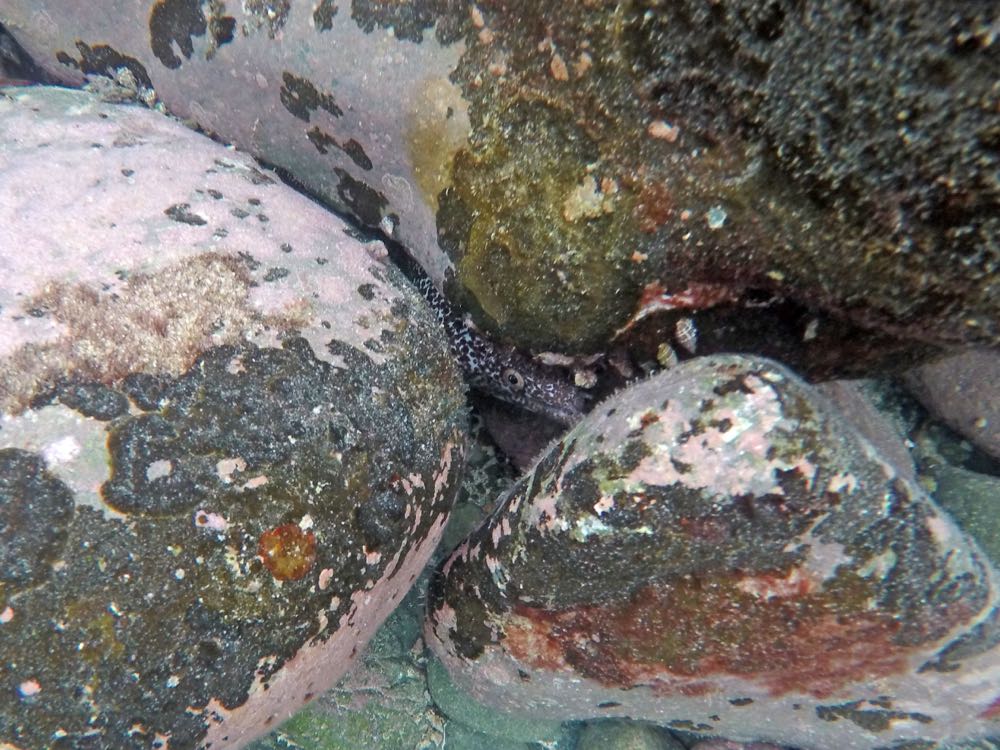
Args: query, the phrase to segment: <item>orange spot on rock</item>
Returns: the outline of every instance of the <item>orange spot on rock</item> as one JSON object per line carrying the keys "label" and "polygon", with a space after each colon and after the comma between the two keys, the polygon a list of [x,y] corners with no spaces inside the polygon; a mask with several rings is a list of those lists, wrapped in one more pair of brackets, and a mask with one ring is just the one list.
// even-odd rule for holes
{"label": "orange spot on rock", "polygon": [[652,138],[662,139],[672,143],[676,142],[679,135],[680,129],[673,125],[662,120],[656,120],[649,125],[647,131]]}
{"label": "orange spot on rock", "polygon": [[311,531],[303,531],[298,524],[285,524],[264,532],[260,537],[258,553],[261,557],[265,565],[277,580],[297,580],[305,576],[315,562],[316,552],[316,543],[315,534]]}
{"label": "orange spot on rock", "polygon": [[550,69],[553,78],[560,81],[569,81],[568,69],[562,57],[557,53],[551,58]]}

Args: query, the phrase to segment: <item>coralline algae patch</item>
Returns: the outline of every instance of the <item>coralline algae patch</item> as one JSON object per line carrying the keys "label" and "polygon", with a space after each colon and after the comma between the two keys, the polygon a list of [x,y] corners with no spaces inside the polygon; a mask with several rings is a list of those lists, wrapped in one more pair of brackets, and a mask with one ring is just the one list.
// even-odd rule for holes
{"label": "coralline algae patch", "polygon": [[803,748],[874,748],[909,742],[935,743],[988,733],[996,691],[998,594],[992,563],[921,491],[904,479],[810,387],[772,361],[731,356],[698,358],[627,389],[602,404],[547,452],[507,495],[484,527],[469,537],[443,564],[430,592],[426,638],[458,684],[484,703],[515,713],[567,719],[625,716],[739,740],[766,740]]}
{"label": "coralline algae patch", "polygon": [[[248,158],[212,143],[156,112],[104,104],[84,92],[35,87],[0,98],[0,133],[10,146],[0,170],[3,237],[0,264],[11,271],[0,284],[0,512],[0,682],[10,700],[0,701],[0,746],[20,748],[234,748],[274,726],[342,675],[424,566],[444,526],[463,462],[464,387],[431,315],[400,274],[347,234],[343,223],[255,167]],[[46,198],[21,198],[43,184]]]}

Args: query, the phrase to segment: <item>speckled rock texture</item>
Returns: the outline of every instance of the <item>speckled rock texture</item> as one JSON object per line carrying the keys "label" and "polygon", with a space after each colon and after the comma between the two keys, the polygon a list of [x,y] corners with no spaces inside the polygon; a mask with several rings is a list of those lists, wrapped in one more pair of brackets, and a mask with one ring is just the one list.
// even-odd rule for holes
{"label": "speckled rock texture", "polygon": [[995,733],[1000,704],[1000,614],[996,574],[989,559],[923,492],[902,477],[815,391],[782,366],[764,359],[720,356],[699,358],[630,388],[603,403],[562,439],[516,484],[487,522],[443,563],[428,595],[427,641],[460,685],[482,702],[508,712],[559,718],[630,716],[682,730],[818,750],[902,747],[936,748],[946,741]]}
{"label": "speckled rock texture", "polygon": [[276,725],[339,678],[417,577],[441,534],[464,462],[465,403],[463,387],[435,320],[399,273],[378,259],[380,244],[364,245],[348,235],[342,222],[236,153],[145,107],[109,105],[82,91],[37,87],[0,90],[0,471],[0,744],[9,748],[231,749]]}
{"label": "speckled rock texture", "polygon": [[536,350],[597,351],[613,340],[645,355],[694,322],[699,352],[750,351],[787,361],[816,376],[896,366],[927,355],[929,345],[1000,342],[1000,306],[993,281],[1000,267],[998,202],[1000,45],[996,44],[997,5],[990,0],[862,4],[849,0],[703,0],[549,3],[440,0],[205,3],[195,0],[114,0],[97,12],[68,0],[7,0],[0,19],[46,71],[71,83],[104,76],[287,171],[310,190],[403,242],[439,283],[455,274],[448,286],[483,326]]}
{"label": "speckled rock texture", "polygon": [[1000,460],[1000,350],[980,350],[967,351],[943,358],[915,369],[906,375],[904,382],[929,411],[994,459]]}

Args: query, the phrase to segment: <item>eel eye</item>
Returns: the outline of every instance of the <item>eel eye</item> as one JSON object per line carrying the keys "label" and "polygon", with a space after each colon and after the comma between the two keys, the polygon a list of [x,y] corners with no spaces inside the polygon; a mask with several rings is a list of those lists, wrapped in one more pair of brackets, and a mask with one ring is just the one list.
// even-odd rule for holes
{"label": "eel eye", "polygon": [[503,381],[510,387],[517,391],[523,390],[524,385],[524,378],[519,372],[511,368],[507,368],[502,373]]}

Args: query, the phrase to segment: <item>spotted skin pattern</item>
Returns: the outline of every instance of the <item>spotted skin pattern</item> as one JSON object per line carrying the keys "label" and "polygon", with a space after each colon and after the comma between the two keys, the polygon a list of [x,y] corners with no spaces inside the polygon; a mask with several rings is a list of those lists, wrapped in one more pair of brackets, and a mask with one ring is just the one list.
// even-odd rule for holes
{"label": "spotted skin pattern", "polygon": [[461,314],[436,287],[431,279],[415,261],[401,253],[391,253],[392,257],[424,298],[446,331],[451,351],[470,386],[493,397],[567,425],[572,425],[583,416],[587,399],[585,393],[571,383],[554,368],[540,365],[513,349],[501,347],[488,339],[468,325]]}

